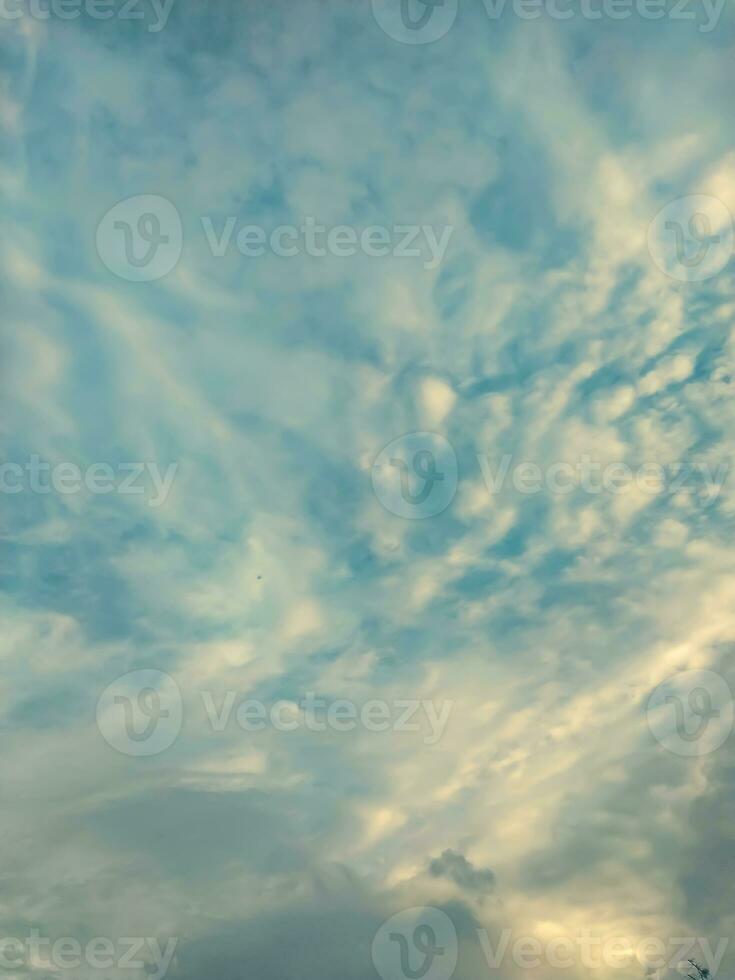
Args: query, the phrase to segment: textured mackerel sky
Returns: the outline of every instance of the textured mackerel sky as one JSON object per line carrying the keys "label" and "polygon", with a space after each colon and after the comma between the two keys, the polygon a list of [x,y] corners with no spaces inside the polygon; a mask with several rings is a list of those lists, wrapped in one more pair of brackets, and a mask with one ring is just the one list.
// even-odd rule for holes
{"label": "textured mackerel sky", "polygon": [[[735,6],[728,0],[103,0],[0,0],[2,260],[2,593],[0,965],[11,980],[424,980],[675,979],[689,957],[729,980],[735,970],[735,739],[733,721],[735,626],[735,332]],[[579,943],[596,936],[598,963]],[[122,955],[134,936],[141,955]]]}

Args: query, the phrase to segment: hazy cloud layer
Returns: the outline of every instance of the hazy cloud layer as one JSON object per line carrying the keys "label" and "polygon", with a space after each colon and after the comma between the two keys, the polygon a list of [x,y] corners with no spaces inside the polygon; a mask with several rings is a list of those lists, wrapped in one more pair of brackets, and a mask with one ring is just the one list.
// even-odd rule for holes
{"label": "hazy cloud layer", "polygon": [[[0,21],[3,226],[3,459],[112,468],[116,491],[40,492],[3,492],[2,879],[2,935],[180,937],[169,975],[195,980],[236,977],[376,980],[370,945],[381,922],[405,907],[432,905],[448,913],[459,935],[459,980],[492,975],[480,936],[559,936],[706,937],[714,948],[733,928],[733,737],[709,754],[683,756],[653,737],[645,710],[653,688],[681,670],[714,670],[734,689],[735,573],[733,262],[700,283],[664,275],[647,247],[648,225],[669,201],[694,193],[714,196],[735,214],[733,7],[706,33],[690,20],[489,17],[482,3],[463,2],[449,33],[429,45],[404,45],[382,32],[367,2],[175,2],[162,29],[150,4],[141,20],[22,16]],[[202,217],[222,244],[225,225],[300,228],[308,216],[326,227],[421,227],[453,229],[441,257],[356,254],[213,253]],[[97,224],[117,201],[146,193],[171,200],[182,219],[182,257],[167,275],[150,283],[119,279],[97,255]],[[119,676],[144,668],[169,673],[182,693],[181,731],[168,749],[147,757],[122,754],[99,733],[97,698]],[[408,520],[384,507],[373,488],[372,463],[390,442],[415,431],[444,437],[457,457],[457,491],[441,514]],[[553,490],[543,481],[551,466],[587,457],[603,466],[666,467],[666,490]],[[241,724],[243,701],[290,707],[308,694],[352,703],[357,721],[280,727],[269,714],[257,729]],[[135,493],[120,493],[121,466],[147,462]],[[535,493],[515,468],[530,461],[543,475]],[[533,976],[586,975],[579,963]],[[637,963],[599,976],[644,976]],[[528,976],[509,954],[499,973]],[[165,494],[154,477],[176,466]],[[385,710],[393,728],[364,724]],[[420,705],[396,731],[406,700]],[[735,970],[729,948],[717,974]]]}

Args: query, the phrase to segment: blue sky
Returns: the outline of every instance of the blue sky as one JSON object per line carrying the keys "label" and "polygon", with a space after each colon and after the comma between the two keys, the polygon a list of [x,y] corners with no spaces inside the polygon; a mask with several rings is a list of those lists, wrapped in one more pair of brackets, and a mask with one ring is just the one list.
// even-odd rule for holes
{"label": "blue sky", "polygon": [[[48,16],[9,0],[0,19],[3,231],[3,459],[20,468],[3,471],[2,899],[1,936],[177,938],[169,976],[375,980],[374,938],[383,920],[409,907],[442,909],[458,932],[457,980],[491,975],[478,936],[511,931],[543,942],[591,930],[602,936],[721,939],[733,933],[733,740],[729,733],[735,632],[733,283],[735,8],[726,0],[712,26],[701,4],[686,18],[607,17],[523,17],[510,5],[497,17],[479,0],[445,1],[446,32],[429,43],[404,43],[394,2],[177,0],[165,10],[141,1],[141,17]],[[719,711],[713,737],[688,753],[662,714],[694,670]],[[310,693],[352,704],[360,723],[312,730],[293,706]],[[154,752],[130,751],[115,696],[166,726]],[[307,222],[353,230],[355,252],[314,254],[302,229]],[[123,225],[154,243],[168,235],[162,268],[126,265]],[[295,728],[241,726],[236,708],[247,699],[294,712]],[[62,464],[112,477],[107,489],[40,487]],[[582,967],[528,969],[507,958],[502,976],[586,976]],[[369,701],[387,705],[388,731],[373,731],[360,713]],[[585,458],[611,481],[593,489],[578,476]],[[261,229],[262,255],[237,246],[245,227]],[[13,977],[62,976],[25,959]],[[279,255],[271,234],[283,226],[296,254]],[[417,728],[396,723],[404,702],[416,703]],[[637,961],[597,976],[645,977]],[[388,255],[364,247],[364,229],[374,228]],[[733,975],[735,951],[726,950],[717,976]],[[104,977],[144,976],[117,963]],[[49,467],[32,486],[32,457]]]}

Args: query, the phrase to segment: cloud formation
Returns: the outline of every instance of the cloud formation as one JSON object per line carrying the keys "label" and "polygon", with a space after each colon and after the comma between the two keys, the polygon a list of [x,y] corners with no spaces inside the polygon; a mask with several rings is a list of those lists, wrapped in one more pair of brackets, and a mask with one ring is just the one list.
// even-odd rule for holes
{"label": "cloud formation", "polygon": [[[706,33],[692,20],[490,17],[484,4],[460,3],[452,29],[431,44],[407,45],[383,32],[368,2],[175,2],[166,15],[149,3],[141,19],[111,19],[20,16],[0,21],[5,79],[0,101],[3,148],[3,458],[22,468],[22,492],[3,491],[2,785],[5,789],[3,935],[178,937],[169,975],[192,980],[236,976],[377,979],[370,943],[383,921],[402,910],[432,905],[449,916],[458,935],[457,979],[484,977],[505,928],[543,943],[589,931],[604,937],[705,937],[713,949],[732,932],[733,738],[706,754],[682,755],[653,735],[646,710],[656,686],[687,670],[716,672],[734,690],[733,439],[733,261],[702,281],[664,272],[649,249],[648,228],[664,207],[690,194],[710,195],[734,213],[732,7]],[[214,250],[206,230],[301,228],[308,217],[326,228],[452,228],[440,253],[345,255]],[[117,678],[148,669],[167,673],[181,696],[181,727],[165,752],[127,755],[99,733],[96,701]],[[115,204],[143,194],[166,198],[181,218],[181,250],[169,272],[147,282],[122,277],[103,260],[96,230]],[[392,512],[373,487],[372,468],[382,450],[409,433],[442,437],[456,459],[456,487],[441,511],[415,520]],[[525,493],[513,479],[492,484],[504,455],[547,471],[560,464],[665,468],[666,484],[591,493],[577,480],[568,492]],[[165,495],[90,488],[34,490],[26,465],[34,454],[46,464],[174,474]],[[278,705],[286,722],[309,692],[324,699],[329,725],[251,731],[236,721],[247,702]],[[416,457],[417,472],[393,455],[388,470],[415,506],[432,457]],[[136,725],[165,723],[169,707],[150,689],[124,703]],[[434,743],[406,702],[452,705]],[[693,225],[694,246],[711,247],[726,229]],[[600,965],[599,977],[645,975],[635,959],[622,968]],[[170,232],[145,218],[135,249]],[[534,976],[586,975],[578,958],[570,969],[538,968]],[[233,721],[218,730],[206,705],[219,714],[232,695]],[[511,976],[529,974],[509,953],[503,965]],[[735,969],[728,947],[718,975]],[[361,721],[347,731],[348,701]],[[716,494],[700,477],[720,473]]]}

